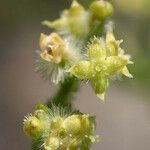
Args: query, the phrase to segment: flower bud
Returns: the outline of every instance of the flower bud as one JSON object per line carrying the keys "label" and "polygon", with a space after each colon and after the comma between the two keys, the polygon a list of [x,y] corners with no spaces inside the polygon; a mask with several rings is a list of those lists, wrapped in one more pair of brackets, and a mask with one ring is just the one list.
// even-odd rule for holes
{"label": "flower bud", "polygon": [[106,19],[106,18],[111,16],[112,15],[114,10],[112,4],[110,4],[110,3],[103,0],[97,0],[99,1],[95,1],[90,5],[90,9],[97,18],[102,19]]}
{"label": "flower bud", "polygon": [[59,147],[59,143],[60,143],[58,138],[56,137],[50,137],[45,141],[44,146],[45,150],[57,150]]}
{"label": "flower bud", "polygon": [[46,113],[48,113],[49,109],[48,111],[48,107],[47,107],[42,104],[38,104],[36,107],[36,110],[42,110]]}
{"label": "flower bud", "polygon": [[43,120],[47,118],[48,117],[47,113],[43,110],[42,109],[38,109],[37,111],[36,109],[33,115],[34,116],[38,119],[41,120]]}
{"label": "flower bud", "polygon": [[37,118],[33,116],[30,117],[26,119],[28,120],[25,120],[24,124],[23,129],[26,135],[32,138],[32,139],[36,139],[40,137],[43,133],[45,128],[45,126],[43,122]]}
{"label": "flower bud", "polygon": [[89,118],[87,115],[73,115],[71,116],[70,116],[64,120],[63,125],[67,132],[67,133],[75,135],[77,134],[80,135],[85,135],[90,134],[93,129],[93,124],[95,123],[91,120]]}
{"label": "flower bud", "polygon": [[51,121],[50,126],[51,130],[58,133],[62,133],[63,128],[62,123],[63,125],[63,118],[59,117],[54,117]]}
{"label": "flower bud", "polygon": [[73,115],[68,117],[64,120],[63,125],[63,126],[69,134],[78,134],[82,129],[81,121],[80,120],[80,116],[78,115]]}

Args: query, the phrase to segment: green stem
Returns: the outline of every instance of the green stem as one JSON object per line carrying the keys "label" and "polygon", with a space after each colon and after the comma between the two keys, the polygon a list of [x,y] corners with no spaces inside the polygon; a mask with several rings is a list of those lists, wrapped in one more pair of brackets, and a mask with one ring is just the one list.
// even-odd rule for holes
{"label": "green stem", "polygon": [[93,22],[93,26],[92,24],[93,27],[88,36],[87,37],[86,42],[90,42],[91,36],[93,39],[94,36],[98,36],[98,37],[102,36],[104,30],[105,20],[101,21],[102,22],[98,21]]}
{"label": "green stem", "polygon": [[[48,100],[47,105],[49,107],[51,107],[52,103],[53,104],[57,106],[60,105],[65,107],[66,106],[70,106],[71,109],[72,107],[72,106],[71,102],[73,97],[73,93],[77,92],[79,88],[80,83],[79,80],[78,80],[74,77],[70,77],[66,78],[64,82],[60,84],[60,86],[58,91],[54,97]],[[102,35],[105,23],[105,21],[95,21],[97,22],[93,22],[93,27],[86,40],[86,44],[90,41],[91,37],[96,36],[100,36]]]}
{"label": "green stem", "polygon": [[79,88],[79,82],[80,84],[79,80],[74,77],[70,77],[66,78],[64,82],[60,84],[60,87],[58,91],[54,97],[48,100],[47,105],[49,107],[51,107],[52,103],[53,104],[57,106],[60,105],[65,107],[66,105],[68,108],[68,105],[71,109],[72,105],[71,102],[73,97],[73,93],[77,92]]}

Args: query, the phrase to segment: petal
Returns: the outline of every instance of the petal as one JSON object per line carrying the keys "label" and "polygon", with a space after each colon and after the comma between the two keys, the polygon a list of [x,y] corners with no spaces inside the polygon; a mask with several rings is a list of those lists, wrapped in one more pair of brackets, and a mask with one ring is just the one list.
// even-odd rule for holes
{"label": "petal", "polygon": [[91,80],[91,84],[97,96],[103,101],[104,101],[104,97],[106,89],[108,88],[109,82],[108,77],[105,76],[101,77],[103,76],[99,76],[97,77],[96,77]]}
{"label": "petal", "polygon": [[102,58],[105,58],[106,56],[106,50],[104,45],[100,40],[95,37],[92,42],[89,46],[89,50],[88,53],[90,60],[95,60],[96,61]]}
{"label": "petal", "polygon": [[117,56],[110,56],[112,57],[108,57],[106,61],[106,66],[107,70],[106,71],[108,75],[115,75],[120,71],[122,70],[125,65],[127,65],[128,61],[128,60],[122,58]]}
{"label": "petal", "polygon": [[67,18],[66,17],[62,17],[53,21],[48,21],[46,20],[42,22],[42,25],[49,26],[47,27],[53,28],[59,30],[63,30],[67,28]]}
{"label": "petal", "polygon": [[76,64],[69,69],[69,72],[75,76],[80,79],[90,79],[92,77],[93,69],[91,68],[93,68],[90,62],[88,61],[80,61],[80,62]]}
{"label": "petal", "polygon": [[69,17],[73,17],[78,15],[84,12],[85,12],[85,11],[84,7],[75,0],[72,2],[72,3],[70,8],[68,12],[69,12]]}
{"label": "petal", "polygon": [[121,73],[127,77],[132,78],[134,77],[129,73],[128,67],[127,69],[126,65],[121,71]]}
{"label": "petal", "polygon": [[97,97],[104,102],[105,96],[105,92],[101,94],[97,94]]}
{"label": "petal", "polygon": [[108,49],[108,54],[111,56],[117,56],[118,55],[119,45],[118,40],[117,42],[112,32],[108,32],[106,36],[106,41]]}
{"label": "petal", "polygon": [[47,41],[45,40],[47,37],[47,35],[46,35],[42,33],[41,33],[39,41],[39,44],[42,51],[46,50],[45,49],[45,45],[47,44]]}
{"label": "petal", "polygon": [[106,42],[107,44],[113,41],[115,41],[115,38],[113,33],[111,32],[107,32],[106,37]]}

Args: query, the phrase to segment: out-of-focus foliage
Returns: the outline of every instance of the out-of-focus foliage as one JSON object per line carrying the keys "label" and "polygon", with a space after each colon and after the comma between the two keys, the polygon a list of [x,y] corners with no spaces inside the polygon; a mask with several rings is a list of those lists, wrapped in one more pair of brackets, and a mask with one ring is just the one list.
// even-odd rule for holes
{"label": "out-of-focus foliage", "polygon": [[150,15],[149,7],[150,5],[150,1],[148,0],[112,0],[116,5],[117,8],[127,14],[142,15]]}

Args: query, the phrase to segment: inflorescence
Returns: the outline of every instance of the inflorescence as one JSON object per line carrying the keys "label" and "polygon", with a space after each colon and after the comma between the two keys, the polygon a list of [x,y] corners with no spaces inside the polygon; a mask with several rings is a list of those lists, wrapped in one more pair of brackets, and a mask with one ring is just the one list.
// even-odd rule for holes
{"label": "inflorescence", "polygon": [[[123,74],[127,77],[132,78],[126,65],[134,63],[130,60],[130,56],[125,54],[125,50],[120,47],[122,40],[116,40],[113,32],[113,28],[110,19],[114,11],[113,7],[110,3],[103,0],[96,0],[91,3],[88,10],[85,8],[75,0],[73,0],[70,8],[63,11],[61,14],[60,18],[53,21],[43,21],[42,24],[54,29],[56,31],[47,35],[42,33],[39,40],[40,50],[37,51],[37,56],[35,62],[35,69],[47,80],[56,84],[62,84],[66,79],[71,77],[77,80],[85,81],[91,85],[98,98],[104,101],[105,94],[109,84],[111,77]],[[95,128],[96,128],[95,117],[79,113],[74,113],[65,108],[58,106],[53,106],[50,108],[39,104],[33,114],[26,115],[24,122],[23,129],[26,135],[30,137],[31,139],[40,143],[39,148],[43,150],[75,150],[79,149],[84,150],[89,150],[92,143],[98,141],[98,136],[94,136]]]}
{"label": "inflorescence", "polygon": [[94,136],[93,134],[95,130],[95,117],[84,114],[73,113],[66,108],[53,106],[51,109],[47,107],[40,104],[34,112],[34,113],[29,115],[25,117],[23,129],[26,135],[30,137],[31,139],[36,140],[40,140],[41,142],[40,148],[42,149],[49,150],[56,150],[58,149],[67,150],[86,149],[90,147],[91,143],[98,142],[99,138],[98,136]]}

